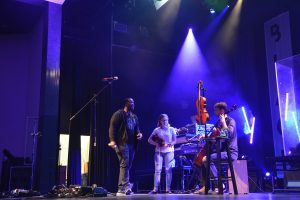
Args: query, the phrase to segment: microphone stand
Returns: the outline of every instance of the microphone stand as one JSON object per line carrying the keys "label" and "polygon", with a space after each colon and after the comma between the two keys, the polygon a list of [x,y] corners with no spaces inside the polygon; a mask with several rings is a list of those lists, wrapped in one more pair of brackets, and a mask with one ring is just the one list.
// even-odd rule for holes
{"label": "microphone stand", "polygon": [[[97,109],[97,103],[98,103],[96,98],[109,86],[111,85],[114,80],[107,81],[107,84],[103,87],[95,94],[93,96],[89,101],[85,104],[73,115],[69,118],[69,136],[71,132],[71,126],[72,120],[76,118],[91,102],[94,102],[93,117],[94,117],[92,125],[92,130],[90,134],[90,150],[89,157],[90,157],[89,162],[89,185],[91,185],[91,182],[96,180],[94,173],[93,173],[93,177],[91,174],[92,168],[94,172],[96,164],[95,161],[96,154],[95,153],[93,150],[95,150],[97,145],[96,136],[97,128],[96,123]],[[69,176],[68,174],[68,185],[70,185],[69,180],[70,182]],[[93,165],[91,161],[93,158]],[[91,149],[92,146],[93,149]],[[93,180],[90,179],[94,178],[93,179]]]}

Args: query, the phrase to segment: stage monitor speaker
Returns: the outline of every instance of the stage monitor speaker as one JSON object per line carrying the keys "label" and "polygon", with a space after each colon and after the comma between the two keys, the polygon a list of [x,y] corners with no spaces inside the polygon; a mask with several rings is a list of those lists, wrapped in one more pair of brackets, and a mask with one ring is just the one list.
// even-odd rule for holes
{"label": "stage monitor speaker", "polygon": [[284,174],[284,180],[286,188],[293,189],[299,189],[300,187],[300,171],[285,171]]}
{"label": "stage monitor speaker", "polygon": [[[248,194],[249,192],[248,177],[247,164],[247,160],[237,160],[233,162],[233,165],[235,176],[238,192],[240,194]],[[229,193],[234,193],[231,178],[229,181]],[[228,176],[231,176],[230,171],[229,169],[228,172]]]}

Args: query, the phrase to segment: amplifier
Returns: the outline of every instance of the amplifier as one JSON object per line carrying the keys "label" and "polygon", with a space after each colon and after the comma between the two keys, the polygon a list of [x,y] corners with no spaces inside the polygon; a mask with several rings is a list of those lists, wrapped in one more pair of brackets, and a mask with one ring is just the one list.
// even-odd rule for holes
{"label": "amplifier", "polygon": [[284,174],[284,180],[286,188],[293,189],[299,189],[300,187],[300,171],[285,171]]}
{"label": "amplifier", "polygon": [[[249,192],[248,176],[247,165],[247,160],[235,160],[237,161],[233,161],[233,165],[236,181],[238,192],[240,194],[248,194]],[[233,189],[232,182],[233,181],[229,180],[229,193],[234,193]],[[228,176],[231,176],[230,171],[229,169],[228,172]]]}

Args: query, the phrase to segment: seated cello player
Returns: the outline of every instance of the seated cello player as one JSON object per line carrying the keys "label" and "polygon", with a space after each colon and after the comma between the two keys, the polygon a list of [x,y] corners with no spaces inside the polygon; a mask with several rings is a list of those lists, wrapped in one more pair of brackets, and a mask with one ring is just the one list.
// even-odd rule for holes
{"label": "seated cello player", "polygon": [[[232,160],[236,160],[238,156],[237,135],[236,128],[236,124],[234,119],[230,117],[226,114],[227,108],[227,104],[224,102],[219,102],[214,105],[214,111],[215,115],[219,117],[219,119],[215,126],[213,131],[216,131],[216,129],[220,129],[219,130],[222,135],[226,135],[230,139],[229,146]],[[202,179],[200,185],[202,185],[202,188],[197,191],[193,193],[197,194],[204,194],[205,192],[205,171],[207,171],[203,168],[207,167],[206,157],[205,155],[202,159],[202,161],[203,165],[198,167],[201,167],[202,175]],[[213,176],[213,177],[217,177],[217,170],[215,164],[215,163],[217,159],[217,154],[212,152],[211,157],[211,161],[210,170]],[[223,160],[227,159],[227,154],[225,150],[226,149],[221,149],[221,159]],[[217,187],[214,191],[218,193],[217,189]]]}

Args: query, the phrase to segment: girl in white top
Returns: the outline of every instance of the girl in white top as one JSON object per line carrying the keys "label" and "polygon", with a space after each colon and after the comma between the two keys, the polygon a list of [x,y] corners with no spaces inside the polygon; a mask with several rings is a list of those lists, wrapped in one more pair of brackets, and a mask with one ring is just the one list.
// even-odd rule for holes
{"label": "girl in white top", "polygon": [[158,123],[158,127],[154,129],[153,133],[150,136],[148,140],[149,144],[155,145],[155,157],[154,155],[155,163],[154,185],[154,189],[148,194],[157,194],[160,183],[162,166],[164,160],[166,175],[166,193],[171,193],[172,172],[172,168],[173,168],[175,164],[174,155],[174,144],[176,144],[176,133],[175,128],[171,127],[169,123],[169,119],[167,115],[162,113],[159,117]]}

